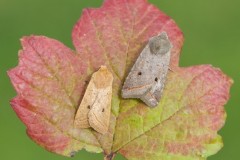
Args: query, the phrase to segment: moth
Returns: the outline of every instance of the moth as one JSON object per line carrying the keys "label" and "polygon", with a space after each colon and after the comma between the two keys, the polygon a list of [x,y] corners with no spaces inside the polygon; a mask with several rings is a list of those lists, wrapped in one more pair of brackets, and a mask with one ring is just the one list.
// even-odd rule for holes
{"label": "moth", "polygon": [[96,131],[102,134],[108,133],[107,132],[109,127],[111,110],[112,88],[113,78],[112,73],[108,70],[106,66],[101,66],[99,70],[93,74],[85,92],[85,93],[79,107],[75,117],[74,123],[76,128],[87,128],[91,127],[92,128]]}
{"label": "moth", "polygon": [[171,52],[172,45],[170,41],[166,32],[162,32],[161,34],[150,38],[147,44],[140,54],[132,68],[125,81],[123,85],[122,92],[122,98],[139,98],[146,104],[150,107],[156,107],[160,100],[164,87],[169,67]]}

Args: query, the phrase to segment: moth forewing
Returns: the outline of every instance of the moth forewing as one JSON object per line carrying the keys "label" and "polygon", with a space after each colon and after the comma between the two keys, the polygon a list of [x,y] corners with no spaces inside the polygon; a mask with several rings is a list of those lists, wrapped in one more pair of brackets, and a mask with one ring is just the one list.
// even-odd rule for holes
{"label": "moth forewing", "polygon": [[[80,128],[89,128],[90,126],[88,120],[88,114],[95,100],[97,95],[97,91],[96,87],[94,83],[91,79],[88,85],[83,98],[79,107],[76,114],[74,122],[75,126],[75,127]],[[93,76],[91,77],[94,77],[94,73]]]}
{"label": "moth forewing", "polygon": [[107,132],[109,125],[111,109],[112,87],[113,77],[111,72],[105,66],[101,66],[101,67],[98,71],[93,74],[85,93],[75,118],[75,126],[79,128],[86,128],[91,127],[98,132],[103,134]]}
{"label": "moth forewing", "polygon": [[122,94],[123,98],[140,98],[144,102],[150,107],[156,107],[159,103],[164,86],[169,67],[172,46],[169,40],[166,32],[163,32],[159,35],[151,38],[146,46],[143,50],[133,66],[131,70],[124,83],[122,90]]}
{"label": "moth forewing", "polygon": [[109,86],[101,91],[102,92],[99,92],[98,96],[90,111],[88,115],[89,121],[90,126],[95,130],[100,133],[103,134],[107,133],[109,127],[111,110],[111,103],[112,91],[112,87]]}

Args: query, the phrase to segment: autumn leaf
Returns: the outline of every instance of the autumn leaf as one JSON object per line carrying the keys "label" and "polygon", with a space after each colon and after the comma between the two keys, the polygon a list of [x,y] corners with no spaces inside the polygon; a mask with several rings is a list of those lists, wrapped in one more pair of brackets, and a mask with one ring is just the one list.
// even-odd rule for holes
{"label": "autumn leaf", "polygon": [[[174,21],[154,6],[150,4],[145,0],[105,0],[103,6],[97,9],[85,9],[81,18],[74,27],[72,34],[73,41],[76,51],[71,50],[58,41],[42,36],[28,36],[21,39],[23,49],[19,51],[19,65],[8,72],[11,81],[18,94],[11,102],[14,111],[27,127],[27,133],[32,140],[49,151],[66,156],[72,156],[81,149],[96,153],[103,152],[106,160],[112,159],[117,152],[130,160],[173,159],[196,160],[203,160],[219,151],[223,145],[221,137],[217,133],[224,124],[226,116],[224,106],[229,98],[229,92],[232,81],[218,69],[208,65],[204,65],[189,67],[179,67],[178,62],[183,40],[183,34]],[[153,109],[148,108],[141,101],[134,99],[122,99],[120,95],[123,82],[141,51],[150,37],[157,35],[163,31],[167,32],[173,47],[171,54],[171,70],[168,75],[166,84],[161,101],[157,107]],[[114,75],[111,118],[111,122],[108,133],[104,135],[98,133],[90,129],[76,129],[73,124],[75,115],[91,76],[102,65],[106,65]]]}

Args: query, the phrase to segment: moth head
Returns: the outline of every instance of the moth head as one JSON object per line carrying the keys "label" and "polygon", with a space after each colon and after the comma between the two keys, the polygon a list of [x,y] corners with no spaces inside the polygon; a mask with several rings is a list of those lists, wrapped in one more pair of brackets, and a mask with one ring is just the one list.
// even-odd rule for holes
{"label": "moth head", "polygon": [[169,52],[172,47],[172,45],[170,41],[166,32],[162,32],[160,35],[152,37],[149,41],[149,48],[151,53],[154,54],[165,54]]}

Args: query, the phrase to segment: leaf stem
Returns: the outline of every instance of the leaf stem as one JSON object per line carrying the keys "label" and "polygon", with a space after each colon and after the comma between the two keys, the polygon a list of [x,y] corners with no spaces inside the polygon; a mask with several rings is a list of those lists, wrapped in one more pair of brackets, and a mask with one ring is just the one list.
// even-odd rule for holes
{"label": "leaf stem", "polygon": [[114,153],[112,153],[108,155],[105,155],[104,160],[113,160],[116,154]]}

